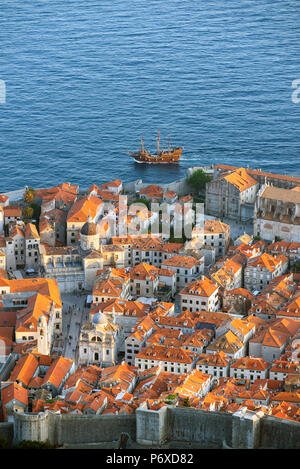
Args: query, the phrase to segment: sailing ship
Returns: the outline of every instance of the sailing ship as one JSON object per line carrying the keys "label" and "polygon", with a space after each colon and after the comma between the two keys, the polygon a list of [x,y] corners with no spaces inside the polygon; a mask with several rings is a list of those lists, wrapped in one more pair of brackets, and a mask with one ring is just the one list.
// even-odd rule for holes
{"label": "sailing ship", "polygon": [[144,149],[143,140],[143,136],[141,139],[141,149],[136,153],[129,153],[130,156],[134,158],[137,162],[142,163],[173,163],[179,161],[182,153],[183,147],[173,147],[171,150],[170,143],[170,136],[169,140],[168,150],[160,150],[160,133],[158,130],[157,145],[157,154],[152,154],[148,152],[148,151]]}

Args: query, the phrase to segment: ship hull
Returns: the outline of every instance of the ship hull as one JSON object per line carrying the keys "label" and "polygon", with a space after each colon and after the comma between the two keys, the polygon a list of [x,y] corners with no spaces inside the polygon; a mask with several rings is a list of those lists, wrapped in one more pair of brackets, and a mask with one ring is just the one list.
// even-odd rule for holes
{"label": "ship hull", "polygon": [[136,162],[140,163],[161,164],[175,163],[179,162],[181,156],[182,150],[182,148],[177,148],[179,149],[175,149],[171,152],[163,152],[160,154],[156,155],[152,155],[146,152],[140,152],[135,154],[130,152],[130,156],[134,158]]}

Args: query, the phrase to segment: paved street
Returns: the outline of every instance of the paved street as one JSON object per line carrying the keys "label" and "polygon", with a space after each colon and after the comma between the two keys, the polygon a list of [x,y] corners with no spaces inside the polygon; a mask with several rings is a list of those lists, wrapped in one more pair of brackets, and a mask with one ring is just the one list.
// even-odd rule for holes
{"label": "paved street", "polygon": [[75,293],[62,293],[61,296],[63,304],[63,336],[65,340],[64,344],[64,348],[63,355],[68,358],[75,359],[77,360],[77,349],[78,341],[80,330],[81,325],[88,319],[88,313],[89,309],[85,307],[85,302],[88,295],[74,292]]}
{"label": "paved street", "polygon": [[176,293],[175,298],[174,305],[175,315],[178,315],[180,312],[180,298],[179,293]]}
{"label": "paved street", "polygon": [[224,218],[221,218],[223,222],[230,225],[230,230],[231,238],[234,240],[245,233],[245,232],[250,235],[253,235],[253,221],[247,222],[238,222]]}

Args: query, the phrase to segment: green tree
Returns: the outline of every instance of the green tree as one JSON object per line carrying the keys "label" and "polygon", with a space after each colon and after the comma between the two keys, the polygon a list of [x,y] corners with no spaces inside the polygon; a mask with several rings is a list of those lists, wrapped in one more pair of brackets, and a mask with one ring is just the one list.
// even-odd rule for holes
{"label": "green tree", "polygon": [[190,401],[188,397],[184,399],[183,406],[186,407],[190,407]]}
{"label": "green tree", "polygon": [[211,181],[211,177],[205,173],[202,169],[197,169],[187,180],[188,184],[194,189],[198,191],[200,191],[204,189],[206,184],[207,183]]}
{"label": "green tree", "polygon": [[49,441],[43,442],[27,440],[22,440],[18,445],[14,446],[14,449],[54,449],[55,447],[48,442]]}
{"label": "green tree", "polygon": [[187,239],[183,232],[183,236],[180,238],[175,238],[174,235],[174,230],[172,226],[170,229],[170,237],[167,241],[170,243],[180,243],[184,244],[185,243]]}
{"label": "green tree", "polygon": [[0,437],[0,449],[9,449],[11,448],[10,444],[8,440],[1,436]]}
{"label": "green tree", "polygon": [[36,203],[32,203],[30,206],[33,210],[33,214],[32,218],[33,218],[38,221],[40,217],[41,211],[41,207],[40,205]]}
{"label": "green tree", "polygon": [[24,207],[22,212],[23,218],[27,220],[32,219],[34,213],[34,209],[30,206],[28,205]]}
{"label": "green tree", "polygon": [[136,201],[130,202],[128,204],[129,206],[135,204],[144,204],[149,210],[150,206],[150,201],[146,199],[139,198],[139,199],[134,200]]}
{"label": "green tree", "polygon": [[34,202],[35,196],[35,192],[33,188],[31,187],[28,187],[24,193],[24,201],[28,204],[30,204]]}
{"label": "green tree", "polygon": [[293,270],[295,273],[300,273],[300,262],[298,262],[294,265]]}

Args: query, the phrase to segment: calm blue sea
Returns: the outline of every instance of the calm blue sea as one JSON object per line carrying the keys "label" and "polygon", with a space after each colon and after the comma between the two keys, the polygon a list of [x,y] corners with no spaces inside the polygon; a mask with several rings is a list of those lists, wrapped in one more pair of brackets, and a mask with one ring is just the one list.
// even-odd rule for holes
{"label": "calm blue sea", "polygon": [[[0,79],[6,83],[6,104],[0,104],[0,192],[21,188],[26,184],[36,187],[44,187],[63,182],[79,183],[82,188],[118,177],[125,181],[141,178],[146,182],[167,182],[184,177],[187,167],[218,162],[245,166],[283,173],[300,174],[300,105],[292,102],[292,82],[300,77],[300,4],[299,0],[102,0],[2,0],[0,7]],[[185,146],[180,165],[157,166],[136,164],[126,152],[138,150],[142,133],[148,150],[155,150],[157,129],[161,132],[161,144],[167,146],[169,134],[174,144]]]}

